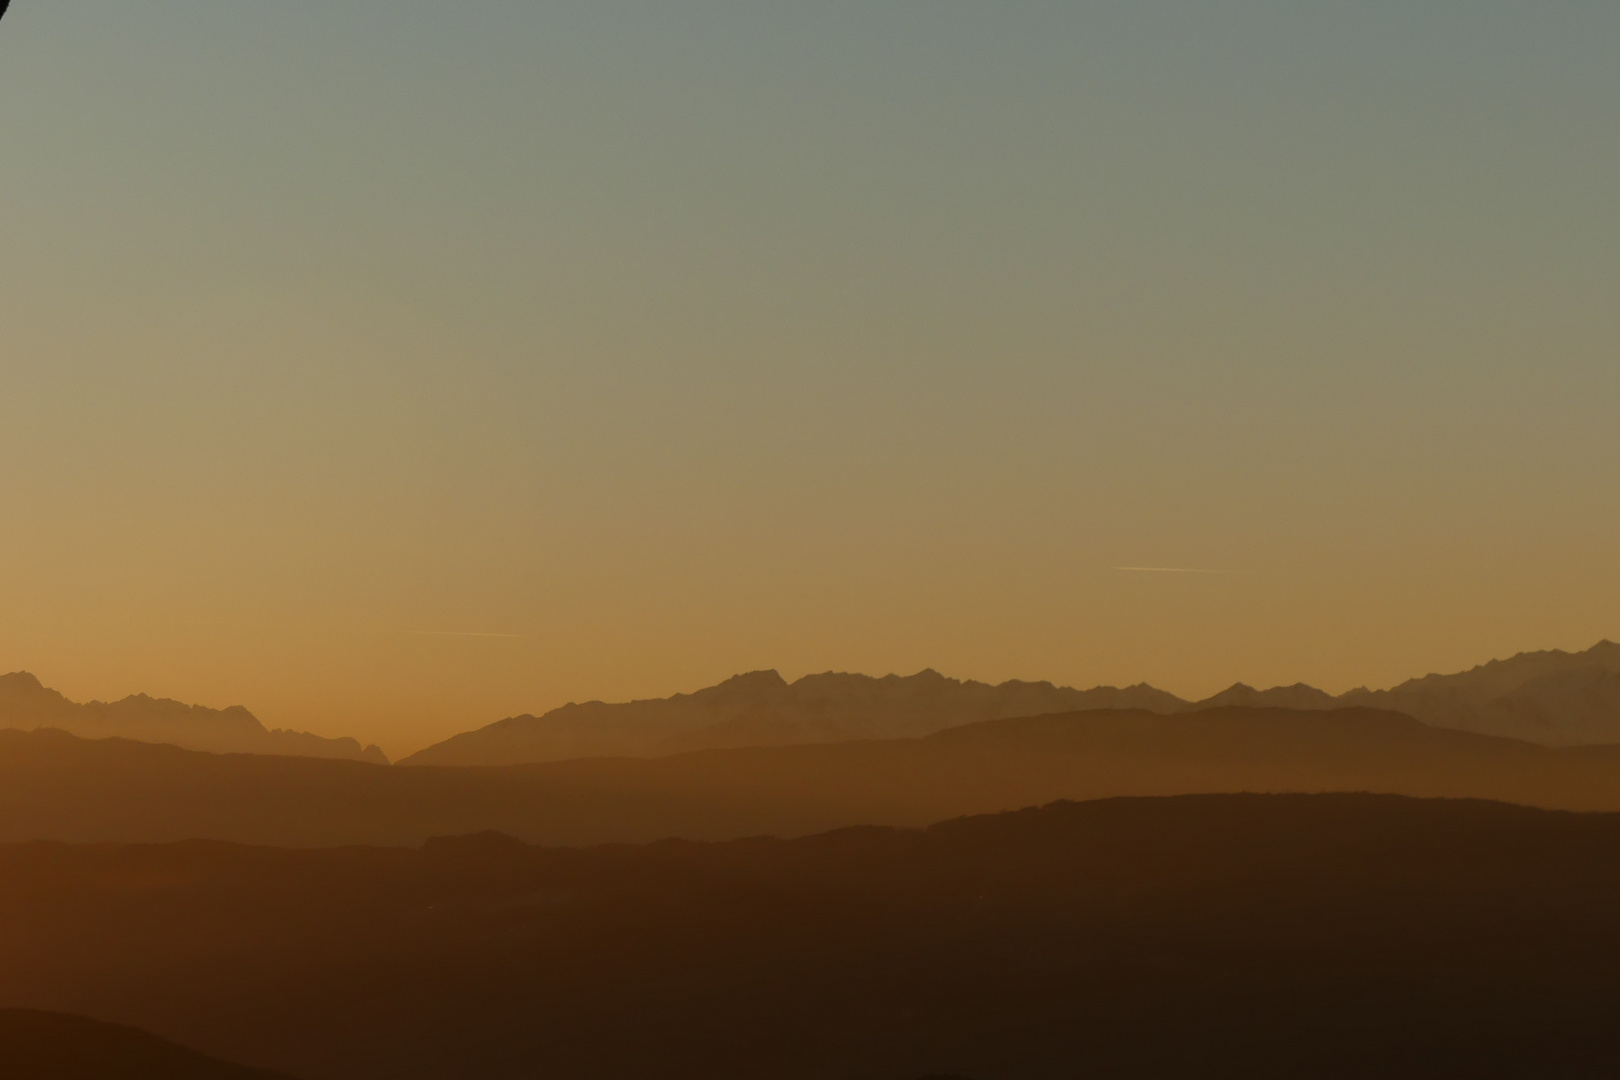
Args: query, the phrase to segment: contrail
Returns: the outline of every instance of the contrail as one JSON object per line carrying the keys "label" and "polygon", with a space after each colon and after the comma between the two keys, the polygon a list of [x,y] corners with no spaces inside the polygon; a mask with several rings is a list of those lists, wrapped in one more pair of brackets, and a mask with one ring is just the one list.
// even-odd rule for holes
{"label": "contrail", "polygon": [[517,639],[525,637],[526,635],[503,633],[469,632],[443,631],[424,631],[416,631],[415,633],[426,636],[451,636],[484,638]]}
{"label": "contrail", "polygon": [[1119,566],[1112,568],[1117,571],[1149,573],[1228,575],[1251,573],[1249,571],[1193,568],[1169,567]]}

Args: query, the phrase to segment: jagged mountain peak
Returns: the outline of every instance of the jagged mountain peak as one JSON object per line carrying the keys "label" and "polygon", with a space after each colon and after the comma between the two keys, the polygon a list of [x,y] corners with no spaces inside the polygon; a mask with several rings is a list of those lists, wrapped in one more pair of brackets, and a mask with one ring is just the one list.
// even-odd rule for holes
{"label": "jagged mountain peak", "polygon": [[19,670],[0,676],[0,689],[11,690],[36,691],[44,691],[45,687],[37,677],[28,671]]}
{"label": "jagged mountain peak", "polygon": [[1604,638],[1581,656],[1598,661],[1609,667],[1620,670],[1620,644]]}

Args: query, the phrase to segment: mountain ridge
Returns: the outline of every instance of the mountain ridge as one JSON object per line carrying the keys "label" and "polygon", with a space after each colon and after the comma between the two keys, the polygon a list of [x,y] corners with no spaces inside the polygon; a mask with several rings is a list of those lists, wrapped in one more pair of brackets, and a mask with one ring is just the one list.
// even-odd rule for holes
{"label": "mountain ridge", "polygon": [[88,738],[120,737],[214,753],[245,753],[362,760],[385,765],[388,760],[377,746],[363,746],[353,738],[332,739],[288,729],[269,729],[242,705],[215,709],[137,693],[114,702],[73,702],[27,671],[0,675],[0,729],[28,730],[54,728]]}
{"label": "mountain ridge", "polygon": [[540,716],[525,714],[457,735],[400,760],[402,766],[508,764],[610,756],[657,756],[691,750],[832,743],[862,739],[923,737],[963,723],[1090,709],[1144,708],[1168,713],[1183,704],[1179,698],[1144,683],[1125,688],[1099,687],[1083,691],[1046,682],[1011,680],[996,685],[950,678],[929,668],[910,676],[874,676],[833,672],[809,674],[789,684],[773,669],[744,673],[691,693],[613,704],[597,701],[567,704]]}
{"label": "mountain ridge", "polygon": [[1451,675],[1431,674],[1379,692],[1360,688],[1336,696],[1302,683],[1262,690],[1240,682],[1206,699],[1191,702],[1143,683],[1123,688],[1105,686],[1083,691],[1047,682],[1012,680],[998,684],[948,678],[929,668],[910,676],[824,672],[788,682],[772,669],[744,673],[691,693],[614,704],[598,701],[568,704],[541,715],[521,714],[455,736],[401,759],[401,765],[501,765],[609,756],[654,757],[688,750],[790,745],[923,736],[966,723],[1094,709],[1138,708],[1165,714],[1238,706],[1320,710],[1362,706],[1405,713],[1431,725],[1562,746],[1620,743],[1620,645],[1604,640],[1582,654],[1553,650],[1521,654]]}
{"label": "mountain ridge", "polygon": [[[505,765],[606,757],[650,758],[704,749],[806,745],[927,736],[954,727],[997,719],[1101,709],[1142,709],[1164,715],[1234,706],[1318,711],[1360,706],[1406,713],[1430,725],[1560,746],[1620,744],[1620,645],[1605,639],[1582,653],[1548,650],[1521,653],[1448,675],[1431,673],[1380,691],[1360,687],[1335,696],[1303,683],[1260,689],[1241,682],[1200,701],[1189,701],[1145,683],[1080,690],[1044,681],[1009,680],[999,684],[949,678],[930,668],[909,676],[822,672],[787,681],[774,668],[745,672],[696,691],[621,703],[571,702],[541,715],[520,714],[453,736],[401,759],[403,765]],[[380,748],[286,729],[269,729],[242,705],[217,710],[137,693],[115,702],[74,703],[26,671],[0,675],[0,729],[56,728],[87,738],[123,737],[207,752],[352,759],[388,763]]]}

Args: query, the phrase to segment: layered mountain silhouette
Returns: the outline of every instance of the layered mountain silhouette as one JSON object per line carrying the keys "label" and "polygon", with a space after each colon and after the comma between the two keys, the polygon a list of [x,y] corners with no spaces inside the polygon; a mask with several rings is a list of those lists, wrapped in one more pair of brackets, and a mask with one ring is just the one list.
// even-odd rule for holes
{"label": "layered mountain silhouette", "polygon": [[365,763],[247,755],[212,755],[123,740],[82,740],[58,731],[0,732],[0,840],[161,841],[201,838],[276,845],[416,844],[433,835],[498,830],[529,842],[561,844],[801,835],[851,825],[915,826],[959,815],[1003,811],[1063,799],[1229,792],[1380,792],[1418,796],[1477,797],[1570,810],[1620,810],[1620,746],[1557,748],[1427,726],[1402,714],[1366,709],[1219,708],[1180,714],[1100,710],[990,721],[953,728],[924,738],[697,751],[656,758],[585,759],[507,767],[384,767]]}
{"label": "layered mountain silhouette", "polygon": [[0,848],[0,1002],[99,1015],[166,1034],[211,1053],[320,1080],[580,1080],[975,1077],[998,1080],[1440,1077],[1611,1077],[1619,1057],[1620,815],[1555,813],[1474,801],[1419,801],[1385,796],[1219,796],[1072,803],[909,830],[860,828],[803,838],[570,850],[533,848],[499,835],[437,839],[417,849],[280,850],[198,842],[166,846],[24,844]]}
{"label": "layered mountain silhouette", "polygon": [[747,673],[695,693],[619,704],[569,704],[540,716],[520,715],[454,737],[401,760],[406,765],[505,765],[589,757],[655,756],[699,749],[794,745],[923,736],[957,726],[994,719],[1099,709],[1143,709],[1164,714],[1229,706],[1323,710],[1359,705],[1405,713],[1429,724],[1559,746],[1620,743],[1620,645],[1605,641],[1581,654],[1553,651],[1523,654],[1451,676],[1432,675],[1383,691],[1355,690],[1337,697],[1304,684],[1260,690],[1240,683],[1208,699],[1192,703],[1144,684],[1122,689],[1103,687],[1082,691],[1045,682],[1008,682],[996,685],[947,678],[929,669],[910,677],[825,673],[787,683],[775,670]]}
{"label": "layered mountain silhouette", "polygon": [[242,1067],[210,1058],[134,1028],[94,1021],[83,1017],[22,1009],[0,1009],[0,1074],[12,1080],[289,1080],[281,1074]]}
{"label": "layered mountain silhouette", "polygon": [[88,738],[118,737],[216,753],[245,753],[362,760],[385,764],[388,760],[377,746],[363,746],[352,738],[328,739],[308,733],[266,727],[246,709],[238,706],[220,710],[137,694],[115,702],[76,703],[44,685],[31,673],[16,672],[0,676],[0,729],[31,730],[50,727]]}
{"label": "layered mountain silhouette", "polygon": [[[1620,645],[1605,641],[1582,653],[1551,651],[1522,654],[1452,675],[1432,674],[1386,690],[1357,689],[1336,697],[1304,684],[1260,690],[1240,683],[1203,701],[1189,702],[1145,684],[1078,690],[1045,682],[1010,681],[997,685],[948,678],[928,669],[910,677],[823,673],[788,682],[775,671],[748,672],[694,693],[634,702],[569,704],[542,715],[519,715],[453,737],[403,759],[405,765],[508,765],[603,757],[656,757],[703,749],[789,746],[924,737],[944,730],[991,720],[1092,710],[1139,709],[1164,715],[1223,707],[1327,710],[1356,706],[1400,712],[1436,726],[1559,746],[1620,743]],[[330,739],[303,732],[267,728],[242,706],[218,710],[138,694],[113,703],[73,703],[25,671],[0,676],[0,729],[55,728],[88,738],[119,737],[216,753],[246,753],[388,761],[380,749],[348,738]]]}

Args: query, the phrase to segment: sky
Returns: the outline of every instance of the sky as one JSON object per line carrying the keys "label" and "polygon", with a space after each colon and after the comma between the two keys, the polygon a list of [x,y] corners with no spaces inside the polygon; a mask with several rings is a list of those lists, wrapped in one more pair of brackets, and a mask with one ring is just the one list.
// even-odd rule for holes
{"label": "sky", "polygon": [[1230,685],[1308,682],[1336,692],[1540,648],[1581,649],[1620,630],[1620,6],[1606,0],[1158,0],[759,4],[736,2],[16,0],[0,28],[0,670],[26,669],[78,701],[143,692],[216,706],[244,704],[270,725],[373,740],[396,757],[460,730],[572,701],[663,696],[759,668],[1043,679],[1080,686],[1147,682],[1196,698]]}

